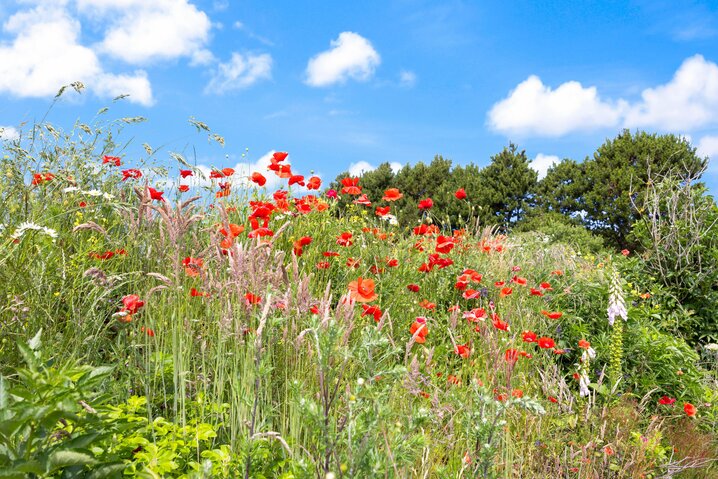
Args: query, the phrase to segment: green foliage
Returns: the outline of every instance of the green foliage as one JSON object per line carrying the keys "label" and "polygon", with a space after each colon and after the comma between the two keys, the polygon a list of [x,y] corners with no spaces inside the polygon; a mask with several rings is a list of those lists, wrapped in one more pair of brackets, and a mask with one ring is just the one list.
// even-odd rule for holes
{"label": "green foliage", "polygon": [[718,208],[702,185],[697,185],[689,178],[680,181],[674,178],[666,178],[649,184],[644,195],[645,214],[633,225],[632,234],[643,252],[631,265],[636,271],[635,280],[645,288],[655,290],[657,300],[661,301],[666,311],[674,311],[678,314],[671,330],[684,336],[694,343],[718,342],[718,325],[716,321],[718,298]]}
{"label": "green foliage", "polygon": [[498,223],[507,226],[521,220],[526,213],[529,203],[529,196],[536,184],[538,173],[529,167],[529,161],[524,150],[519,151],[517,145],[512,143],[501,152],[491,157],[491,162],[481,173],[483,188],[483,196],[480,201]]}
{"label": "green foliage", "polygon": [[597,254],[603,249],[603,239],[588,230],[576,219],[571,219],[555,211],[545,212],[537,209],[529,211],[526,217],[512,230],[516,232],[533,232],[538,233],[550,243],[558,243],[568,245],[582,254],[590,253]]}
{"label": "green foliage", "polygon": [[643,194],[651,174],[666,176],[683,175],[687,173],[692,177],[698,177],[705,167],[705,159],[697,158],[695,150],[686,139],[673,135],[657,135],[639,131],[633,134],[628,130],[624,130],[614,139],[608,140],[596,150],[592,158],[585,161],[582,168],[586,187],[585,191],[581,192],[579,205],[586,213],[584,221],[588,227],[604,236],[609,243],[621,248],[628,247],[632,249],[635,245],[629,237],[632,226],[641,216]]}
{"label": "green foliage", "polygon": [[108,428],[95,408],[107,403],[108,397],[101,392],[101,386],[110,376],[112,368],[84,366],[72,364],[55,367],[47,364],[40,351],[40,332],[28,343],[18,345],[26,366],[17,370],[17,380],[0,377],[0,477],[7,478],[48,477],[101,477],[121,470],[125,467],[116,457],[98,458],[92,453],[93,444],[111,439],[114,428]]}

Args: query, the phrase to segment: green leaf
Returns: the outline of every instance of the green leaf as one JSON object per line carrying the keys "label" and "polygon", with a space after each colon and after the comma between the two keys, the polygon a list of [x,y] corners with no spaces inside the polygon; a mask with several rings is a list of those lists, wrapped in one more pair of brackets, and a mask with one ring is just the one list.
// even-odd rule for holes
{"label": "green leaf", "polygon": [[93,456],[85,452],[66,450],[61,450],[52,453],[48,460],[48,472],[56,471],[64,467],[82,465],[92,465],[97,463]]}

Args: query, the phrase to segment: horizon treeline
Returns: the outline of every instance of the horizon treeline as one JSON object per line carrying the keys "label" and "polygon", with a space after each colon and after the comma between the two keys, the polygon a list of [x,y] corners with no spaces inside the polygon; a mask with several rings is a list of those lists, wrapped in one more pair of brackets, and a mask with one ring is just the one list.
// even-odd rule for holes
{"label": "horizon treeline", "polygon": [[[704,195],[708,193],[700,179],[709,159],[699,157],[687,139],[673,134],[660,134],[625,129],[612,139],[607,139],[596,151],[581,162],[566,157],[549,168],[545,177],[540,180],[524,150],[512,142],[500,152],[490,157],[490,163],[482,168],[472,162],[466,165],[454,165],[451,160],[437,154],[430,163],[407,164],[395,173],[388,162],[360,175],[362,191],[372,202],[379,202],[387,188],[398,188],[404,197],[392,204],[391,213],[405,226],[415,225],[423,214],[417,205],[422,199],[432,198],[434,206],[433,210],[442,212],[432,220],[449,227],[456,227],[470,221],[485,225],[498,225],[504,229],[517,231],[540,230],[548,225],[583,228],[600,244],[614,249],[635,248],[639,245],[630,230],[644,212],[645,194],[648,186],[655,182],[671,179],[690,184]],[[340,191],[342,179],[351,175],[346,171],[337,176],[331,187]],[[462,187],[468,196],[458,201],[454,193]],[[346,206],[353,199],[344,196],[339,205]]]}

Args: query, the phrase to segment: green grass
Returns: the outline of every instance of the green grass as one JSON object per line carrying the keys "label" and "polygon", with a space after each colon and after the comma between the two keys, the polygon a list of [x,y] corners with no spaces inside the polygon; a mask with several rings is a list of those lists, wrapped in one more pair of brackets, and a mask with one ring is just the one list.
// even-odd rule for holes
{"label": "green grass", "polygon": [[[176,469],[160,473],[132,452],[121,458],[128,474],[174,477],[192,473],[188,457],[214,459],[214,475],[232,477],[538,477],[659,477],[673,468],[699,467],[696,477],[715,477],[715,467],[705,460],[715,456],[716,403],[709,370],[700,366],[697,354],[680,339],[663,332],[650,320],[661,308],[623,285],[629,311],[621,346],[606,321],[610,273],[630,264],[621,256],[582,257],[566,245],[545,243],[531,233],[502,237],[489,228],[463,231],[450,252],[435,256],[453,263],[421,273],[419,269],[436,251],[438,234],[414,235],[408,225],[393,226],[374,217],[372,208],[354,205],[344,211],[320,192],[309,213],[299,212],[291,199],[286,212],[274,212],[267,226],[275,235],[250,239],[249,201],[274,201],[268,191],[235,187],[231,195],[217,200],[206,194],[191,204],[182,203],[192,195],[165,188],[166,203],[150,200],[146,188],[165,173],[143,166],[144,178],[122,182],[121,168],[101,163],[102,155],[117,152],[117,145],[107,140],[112,124],[66,135],[37,127],[33,146],[8,145],[0,166],[0,224],[0,281],[5,295],[0,306],[0,372],[12,383],[23,364],[18,347],[42,329],[42,350],[47,366],[79,363],[114,368],[100,389],[116,407],[136,396],[146,397],[145,416],[150,423],[160,417],[180,427],[208,424],[216,433],[207,444],[198,442]],[[384,312],[378,323],[357,304],[346,304],[349,283],[360,277],[374,279],[378,298],[370,302]],[[482,274],[481,282],[469,284],[481,297],[465,300],[455,282],[466,268]],[[125,323],[120,315],[123,296],[137,294],[146,304]],[[554,349],[521,341],[526,329],[556,341]],[[232,223],[246,226],[230,247],[218,230]],[[426,317],[426,343],[417,342],[409,330],[417,317]],[[591,342],[598,355],[588,363],[581,362],[580,338]],[[204,260],[198,275],[188,275],[181,263],[187,256]],[[24,221],[54,230],[56,237],[34,229],[12,238]],[[472,308],[485,308],[488,317],[472,324],[461,316]],[[581,397],[574,373],[588,373],[590,395]],[[619,383],[604,375],[618,346],[623,360],[611,364]],[[299,257],[292,253],[294,242],[305,235],[312,238]],[[53,180],[31,185],[32,173],[53,172]],[[681,409],[686,401],[698,406],[697,418],[688,418]],[[340,247],[335,239],[344,232],[353,233],[353,245]],[[525,352],[513,365],[504,358],[507,348]],[[662,394],[678,398],[674,408],[657,406]],[[507,332],[492,325],[492,311],[511,326]],[[220,444],[231,458],[224,470],[219,470]],[[456,345],[468,345],[470,353],[465,359],[454,352]],[[564,312],[559,320],[548,319],[541,310]],[[258,304],[247,304],[247,292],[262,297]],[[93,253],[124,251],[100,260]],[[155,430],[152,441],[170,447]],[[689,437],[675,433],[688,428],[696,432]],[[420,286],[418,294],[406,289],[411,282]],[[439,212],[424,213],[424,225]],[[544,291],[544,296],[530,295],[531,287]],[[421,307],[424,300],[435,304],[435,310]],[[316,268],[322,260],[331,263],[327,269]],[[191,297],[192,288],[209,295]],[[512,287],[511,294],[501,295],[502,287]],[[526,286],[511,280],[525,277]],[[117,416],[102,416],[106,424]],[[552,290],[538,287],[548,281]]]}

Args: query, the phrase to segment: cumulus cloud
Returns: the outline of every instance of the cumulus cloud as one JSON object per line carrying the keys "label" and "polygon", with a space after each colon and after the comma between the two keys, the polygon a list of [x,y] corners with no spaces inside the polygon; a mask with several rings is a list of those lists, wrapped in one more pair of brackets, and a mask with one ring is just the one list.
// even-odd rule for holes
{"label": "cumulus cloud", "polygon": [[79,21],[71,17],[64,7],[64,2],[47,2],[28,9],[15,12],[3,25],[3,32],[15,36],[11,42],[0,46],[0,91],[21,97],[44,97],[56,94],[60,87],[75,81],[83,81],[90,91],[100,96],[108,96],[123,93],[130,95],[129,100],[145,105],[152,104],[151,86],[144,72],[140,71],[130,74],[115,75],[104,71],[95,51],[80,44],[79,39],[81,28]]}
{"label": "cumulus cloud", "polygon": [[272,58],[269,54],[249,55],[244,56],[240,53],[234,52],[228,62],[219,64],[214,72],[212,77],[205,89],[205,93],[212,93],[219,94],[248,87],[260,80],[271,78]]}
{"label": "cumulus cloud", "polygon": [[539,77],[532,75],[511,91],[508,97],[495,104],[489,112],[489,124],[495,130],[506,133],[524,135],[547,136],[561,136],[570,132],[614,126],[618,123],[625,108],[624,102],[611,103],[603,100],[599,97],[596,87],[583,87],[580,82],[570,81],[562,84],[555,89],[543,84]]}
{"label": "cumulus cloud", "polygon": [[347,31],[341,33],[336,40],[331,41],[331,48],[318,54],[309,60],[306,71],[307,78],[305,83],[316,87],[327,86],[337,83],[342,83],[349,79],[361,81],[366,81],[373,75],[376,68],[380,63],[380,56],[369,41],[356,33]]}
{"label": "cumulus cloud", "polygon": [[[361,161],[350,164],[348,172],[350,176],[360,176],[364,173],[375,170],[377,167],[365,161]],[[395,174],[401,170],[403,166],[400,162],[391,162],[390,166],[392,170]]]}
{"label": "cumulus cloud", "polygon": [[538,179],[540,180],[545,177],[549,168],[554,165],[560,163],[560,157],[553,155],[546,155],[540,152],[529,164],[530,168],[534,169],[538,174]]}
{"label": "cumulus cloud", "polygon": [[647,128],[665,131],[686,131],[718,124],[718,65],[698,54],[684,60],[669,82],[643,90],[638,101],[630,101],[623,99],[611,100],[601,99],[595,86],[584,87],[581,83],[574,81],[565,82],[554,89],[543,84],[540,78],[534,75],[522,82],[504,99],[494,104],[488,114],[488,123],[491,128],[502,133],[553,137],[575,132],[618,127]]}
{"label": "cumulus cloud", "polygon": [[99,51],[132,64],[146,64],[152,61],[173,59],[181,57],[191,58],[195,63],[209,58],[204,47],[209,40],[212,25],[208,15],[186,0],[77,0],[79,12],[107,23],[104,37],[98,46]]}
{"label": "cumulus cloud", "polygon": [[709,135],[701,138],[698,143],[696,150],[697,155],[702,158],[708,157],[711,161],[718,160],[718,135]]}
{"label": "cumulus cloud", "polygon": [[19,138],[19,133],[17,129],[13,127],[9,126],[0,126],[0,141],[5,140],[11,141]]}
{"label": "cumulus cloud", "polygon": [[651,127],[666,130],[686,130],[718,123],[718,65],[708,61],[701,55],[696,55],[685,60],[668,83],[644,90],[641,95],[642,100],[628,110],[625,120],[626,127]]}

